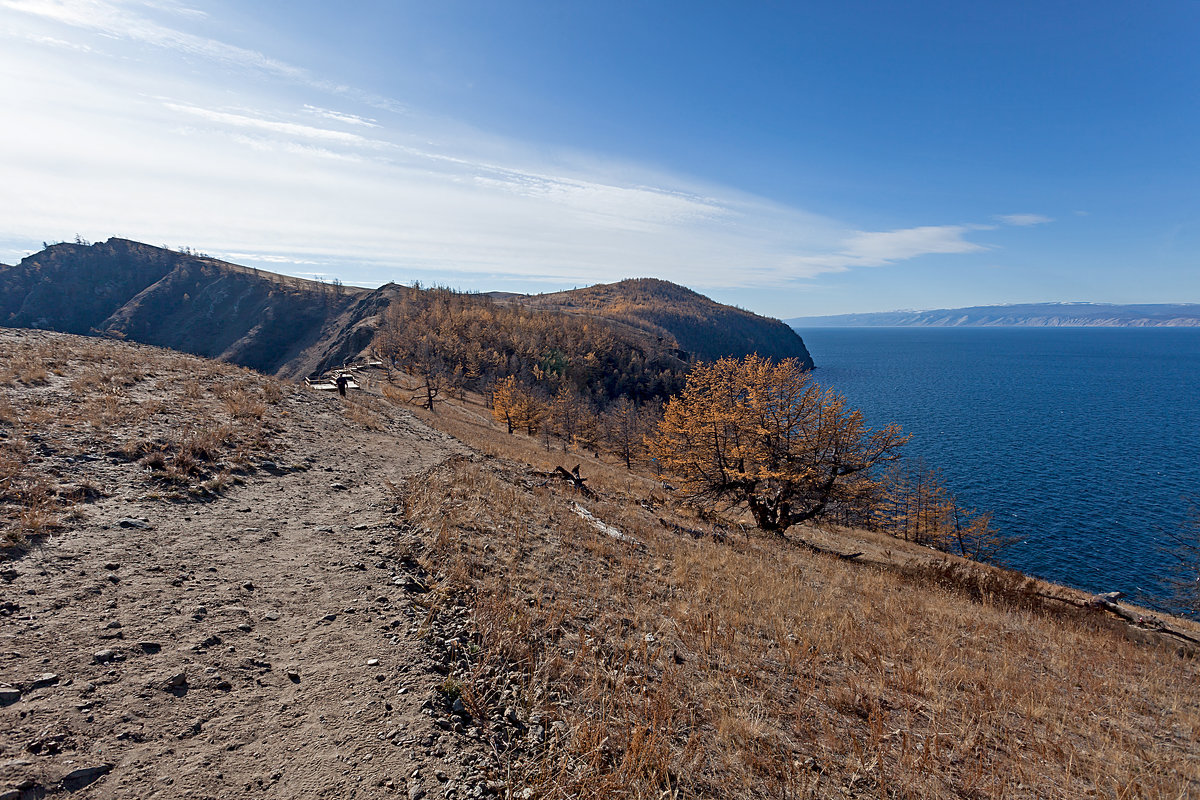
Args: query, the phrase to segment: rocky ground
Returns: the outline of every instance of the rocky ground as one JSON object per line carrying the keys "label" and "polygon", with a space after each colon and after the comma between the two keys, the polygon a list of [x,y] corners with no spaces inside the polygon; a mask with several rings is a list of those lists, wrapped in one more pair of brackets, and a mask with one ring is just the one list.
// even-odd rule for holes
{"label": "rocky ground", "polygon": [[[387,483],[466,452],[464,446],[397,409],[376,408],[369,427],[349,421],[337,396],[298,391],[279,402],[286,424],[276,433],[269,460],[251,466],[215,500],[175,503],[148,489],[144,470],[118,457],[52,448],[37,461],[37,468],[106,489],[66,526],[0,564],[0,798],[81,797],[477,797],[505,790],[489,740],[445,689],[445,622],[430,627],[419,570],[401,549],[389,512],[394,500]],[[0,389],[13,404],[31,389],[14,380]]]}

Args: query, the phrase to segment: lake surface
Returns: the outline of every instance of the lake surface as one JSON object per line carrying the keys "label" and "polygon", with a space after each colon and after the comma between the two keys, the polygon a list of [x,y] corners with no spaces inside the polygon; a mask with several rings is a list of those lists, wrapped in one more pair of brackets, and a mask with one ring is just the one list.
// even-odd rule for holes
{"label": "lake surface", "polygon": [[1010,565],[1029,574],[1092,591],[1144,592],[1160,600],[1168,595],[1162,581],[1171,558],[1162,551],[1165,531],[1177,530],[1187,517],[1189,497],[1200,503],[1200,330],[1177,328],[1127,329],[1099,328],[859,328],[799,330],[817,365],[816,380],[841,392],[874,426],[896,421],[914,437],[906,450],[937,468],[962,504],[994,512],[994,526],[1020,540],[1004,557]]}

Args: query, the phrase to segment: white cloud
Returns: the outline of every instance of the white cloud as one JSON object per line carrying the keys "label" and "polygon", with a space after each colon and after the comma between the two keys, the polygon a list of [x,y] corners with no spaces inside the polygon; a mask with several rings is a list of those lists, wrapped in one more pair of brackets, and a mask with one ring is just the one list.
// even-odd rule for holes
{"label": "white cloud", "polygon": [[971,231],[988,230],[993,226],[973,224],[965,225],[924,226],[876,232],[857,231],[847,236],[836,250],[827,254],[801,257],[796,260],[800,266],[816,273],[827,271],[839,272],[858,267],[878,267],[927,255],[942,254],[963,254],[981,252],[989,248],[964,238]]}
{"label": "white cloud", "polygon": [[986,248],[963,238],[971,230],[987,229],[983,225],[948,225],[944,226],[925,226],[881,232],[861,232],[854,235],[846,244],[844,253],[874,265],[912,258],[928,254],[948,254],[978,252]]}
{"label": "white cloud", "polygon": [[[138,9],[168,9],[184,26],[196,14],[170,0],[0,0],[21,35],[0,50],[0,104],[22,123],[0,127],[0,240],[57,239],[79,232],[93,240],[113,235],[192,246],[226,258],[264,265],[315,265],[323,274],[377,283],[433,272],[452,282],[521,280],[566,286],[652,274],[696,287],[783,286],[830,272],[886,265],[930,254],[971,254],[986,248],[966,238],[980,225],[928,225],[888,231],[863,231],[828,217],[640,167],[542,154],[483,134],[441,128],[394,111],[402,105],[315,78],[302,68],[152,21]],[[195,58],[223,67],[196,71]]]}
{"label": "white cloud", "polygon": [[1031,213],[1018,213],[1020,214],[998,215],[996,219],[1006,224],[1016,226],[1030,226],[1049,223],[1054,221],[1052,217]]}

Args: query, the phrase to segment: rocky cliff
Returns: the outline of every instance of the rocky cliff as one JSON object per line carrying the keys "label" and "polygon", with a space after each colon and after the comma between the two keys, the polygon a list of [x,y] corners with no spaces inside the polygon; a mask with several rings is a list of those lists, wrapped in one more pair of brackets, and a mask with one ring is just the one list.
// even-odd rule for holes
{"label": "rocky cliff", "polygon": [[57,244],[14,265],[0,267],[0,324],[121,338],[220,359],[284,377],[298,377],[328,368],[356,354],[369,344],[374,332],[372,319],[387,302],[381,302],[380,291],[342,287],[278,275],[208,258],[116,238],[95,245]]}

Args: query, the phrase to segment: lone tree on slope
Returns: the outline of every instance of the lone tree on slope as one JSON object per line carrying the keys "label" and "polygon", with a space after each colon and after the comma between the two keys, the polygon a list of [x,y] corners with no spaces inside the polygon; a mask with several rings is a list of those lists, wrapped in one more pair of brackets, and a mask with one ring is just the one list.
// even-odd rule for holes
{"label": "lone tree on slope", "polygon": [[790,526],[817,517],[832,507],[861,502],[869,489],[868,471],[876,465],[899,458],[899,449],[908,439],[895,424],[875,431],[865,428],[860,411],[847,409],[844,398],[831,390],[821,390],[796,358],[777,362],[754,355],[740,360],[727,357],[713,363],[697,365],[689,374],[684,393],[668,402],[656,436],[649,441],[650,450],[663,469],[679,477],[686,493],[695,498],[746,504],[760,529],[782,535]]}

